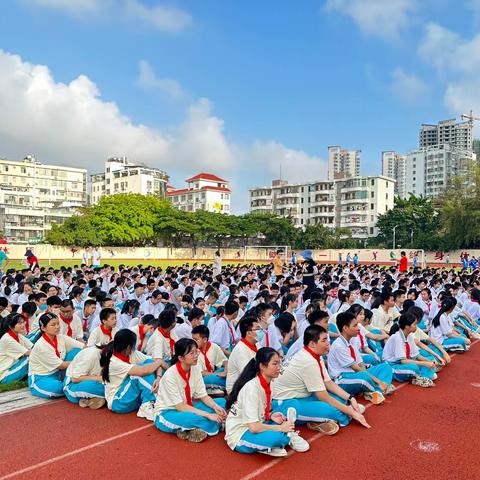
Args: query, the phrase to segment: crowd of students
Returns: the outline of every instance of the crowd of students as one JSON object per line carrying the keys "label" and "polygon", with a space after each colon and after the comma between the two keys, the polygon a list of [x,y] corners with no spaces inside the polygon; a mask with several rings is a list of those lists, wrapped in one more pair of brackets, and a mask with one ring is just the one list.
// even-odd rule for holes
{"label": "crowd of students", "polygon": [[139,417],[152,421],[159,430],[192,442],[200,442],[224,429],[227,446],[238,452],[285,456],[287,446],[301,453],[310,447],[296,429],[299,424],[330,436],[353,420],[370,429],[359,395],[376,406],[396,391],[392,381],[411,383],[424,388],[431,387],[451,361],[449,352],[467,352],[473,340],[479,338],[480,306],[480,277],[478,272],[414,268],[401,272],[395,267],[315,265],[312,260],[305,265],[226,265],[214,276],[210,265],[187,265],[163,269],[152,267],[109,267],[37,268],[5,271],[0,282],[0,384],[6,384],[26,378],[32,395],[50,399],[64,397],[83,408],[97,409],[104,406],[118,414],[136,412]]}

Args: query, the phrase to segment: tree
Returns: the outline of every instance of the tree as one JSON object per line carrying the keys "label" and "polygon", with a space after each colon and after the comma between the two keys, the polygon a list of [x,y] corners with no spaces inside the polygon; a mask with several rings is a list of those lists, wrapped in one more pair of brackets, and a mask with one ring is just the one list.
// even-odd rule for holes
{"label": "tree", "polygon": [[85,247],[95,245],[104,245],[104,240],[97,230],[94,227],[89,217],[88,216],[74,215],[66,220],[63,225],[52,224],[52,229],[46,234],[46,241],[54,245],[61,245]]}
{"label": "tree", "polygon": [[418,197],[410,195],[408,199],[395,198],[394,208],[379,216],[376,226],[379,230],[379,235],[369,243],[389,248],[393,247],[393,233],[395,229],[395,245],[405,248],[437,249],[442,243],[441,235],[439,237],[440,221],[439,213],[431,199],[422,196]]}

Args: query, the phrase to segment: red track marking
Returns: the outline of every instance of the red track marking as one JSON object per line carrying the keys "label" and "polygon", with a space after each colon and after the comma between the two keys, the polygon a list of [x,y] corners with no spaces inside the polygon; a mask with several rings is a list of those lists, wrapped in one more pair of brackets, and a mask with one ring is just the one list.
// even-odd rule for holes
{"label": "red track marking", "polygon": [[[480,428],[479,390],[470,384],[479,382],[480,348],[473,348],[469,353],[457,356],[449,367],[442,371],[434,389],[423,389],[406,384],[401,385],[398,392],[382,406],[369,409],[367,419],[373,428],[368,430],[354,423],[333,437],[326,438],[305,430],[304,435],[311,443],[311,450],[304,454],[291,453],[286,459],[274,459],[261,455],[245,455],[230,451],[220,435],[198,445],[181,442],[173,435],[163,434],[133,415],[116,415],[104,410],[94,412],[82,409],[65,402],[48,405],[40,410],[26,410],[2,419],[2,437],[10,439],[8,447],[0,451],[0,472],[7,478],[26,478],[31,479],[62,478],[89,479],[101,475],[103,479],[146,479],[161,475],[162,479],[191,480],[224,478],[227,473],[230,479],[275,478],[279,480],[295,477],[308,479],[316,477],[322,480],[352,478],[352,469],[370,480],[393,478],[415,478],[426,473],[437,480],[472,478],[472,473],[480,469],[477,446],[474,442]],[[19,424],[30,425],[35,434],[25,442],[26,434],[18,429]],[[440,451],[428,453],[428,442],[438,445]],[[15,451],[15,460],[9,457]]]}

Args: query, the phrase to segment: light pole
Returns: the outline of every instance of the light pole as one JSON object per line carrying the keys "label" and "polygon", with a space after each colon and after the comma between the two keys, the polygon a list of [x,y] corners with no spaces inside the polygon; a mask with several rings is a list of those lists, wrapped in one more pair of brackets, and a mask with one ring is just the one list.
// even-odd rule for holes
{"label": "light pole", "polygon": [[393,250],[395,250],[396,243],[395,240],[396,228],[397,228],[401,225],[395,225],[393,228]]}

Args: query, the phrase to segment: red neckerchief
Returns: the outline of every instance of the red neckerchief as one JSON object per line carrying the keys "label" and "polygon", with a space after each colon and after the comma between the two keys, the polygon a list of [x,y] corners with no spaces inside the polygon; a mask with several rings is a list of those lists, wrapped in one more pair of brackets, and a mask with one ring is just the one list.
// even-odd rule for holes
{"label": "red neckerchief", "polygon": [[348,346],[350,351],[350,354],[352,358],[355,362],[357,361],[354,348],[353,346],[349,344]]}
{"label": "red neckerchief", "polygon": [[19,337],[13,330],[9,329],[7,332],[13,339],[19,343],[20,343]]}
{"label": "red neckerchief", "polygon": [[130,357],[122,354],[120,353],[114,352],[113,355],[122,361],[126,363],[130,364]]}
{"label": "red neckerchief", "polygon": [[60,353],[58,349],[58,340],[57,336],[55,336],[53,341],[44,333],[43,332],[42,336],[45,341],[55,350],[55,353],[59,359],[60,357]]}
{"label": "red neckerchief", "polygon": [[30,330],[29,319],[24,313],[21,313],[21,315],[25,321],[26,333],[28,335]]}
{"label": "red neckerchief", "polygon": [[360,330],[358,334],[360,338],[361,350],[364,350],[365,346],[365,344],[363,336],[361,332],[360,333]]}
{"label": "red neckerchief", "polygon": [[100,324],[100,328],[102,332],[104,335],[108,336],[110,341],[112,340],[112,329],[108,330],[105,328],[103,324]]}
{"label": "red neckerchief", "polygon": [[205,351],[204,351],[201,349],[199,349],[204,358],[205,363],[207,371],[210,373],[214,371],[213,367],[212,367],[211,363],[208,358],[207,353],[211,346],[211,342],[207,342],[207,345]]}
{"label": "red neckerchief", "polygon": [[140,341],[138,346],[138,350],[142,350],[144,338],[145,338],[144,324],[139,323],[139,337]]}
{"label": "red neckerchief", "polygon": [[271,390],[270,386],[267,382],[263,376],[264,375],[258,374],[259,382],[264,391],[266,395],[265,421],[266,420],[270,420],[271,402]]}
{"label": "red neckerchief", "polygon": [[224,317],[222,317],[225,321],[226,322],[230,332],[231,338],[231,344],[234,345],[235,345],[235,337],[234,332],[229,320]]}
{"label": "red neckerchief", "polygon": [[177,362],[176,365],[177,370],[180,376],[185,382],[185,391],[186,403],[191,406],[193,406],[191,396],[189,380],[190,381],[191,370],[187,373],[184,371],[182,367],[180,362]]}
{"label": "red neckerchief", "polygon": [[270,346],[269,335],[268,331],[266,331],[265,334],[265,346],[268,347]]}
{"label": "red neckerchief", "polygon": [[410,355],[410,346],[407,339],[405,340],[407,340],[405,344],[406,354],[406,359],[410,359],[411,358]]}
{"label": "red neckerchief", "polygon": [[83,325],[83,331],[85,332],[87,329],[88,325],[88,321],[89,317],[85,317],[84,314],[83,310],[82,309]]}
{"label": "red neckerchief", "polygon": [[169,340],[169,344],[171,353],[172,356],[174,353],[175,339],[174,341],[170,334],[171,333],[168,333],[163,329],[159,327],[158,326],[158,331],[160,332],[163,337]]}
{"label": "red neckerchief", "polygon": [[70,319],[66,319],[61,313],[59,316],[62,321],[67,324],[67,336],[72,337],[73,331],[72,333],[71,323],[73,319],[73,317]]}
{"label": "red neckerchief", "polygon": [[243,338],[240,341],[244,344],[251,350],[255,353],[257,353],[258,350],[256,346],[253,345]]}
{"label": "red neckerchief", "polygon": [[312,351],[312,350],[305,346],[304,348],[317,362],[318,363],[322,379],[323,380],[325,380],[324,373],[321,362],[320,355],[318,355]]}

